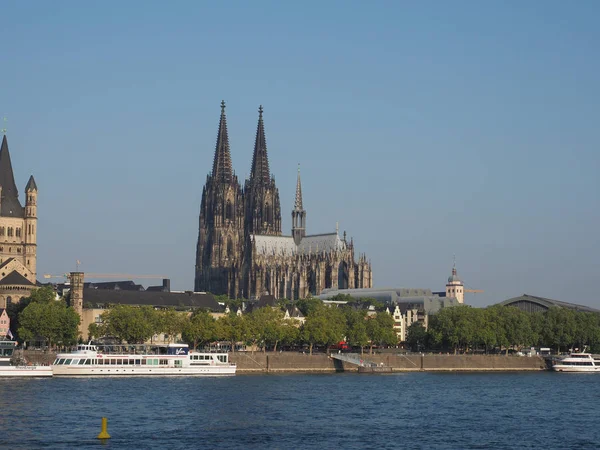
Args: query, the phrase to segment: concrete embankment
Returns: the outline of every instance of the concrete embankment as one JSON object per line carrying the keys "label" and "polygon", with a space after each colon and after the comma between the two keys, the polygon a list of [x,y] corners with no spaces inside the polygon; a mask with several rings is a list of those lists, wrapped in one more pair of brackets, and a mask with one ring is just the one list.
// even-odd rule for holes
{"label": "concrete embankment", "polygon": [[[532,357],[468,355],[432,355],[364,354],[364,360],[378,364],[391,367],[393,372],[430,371],[527,371],[546,370],[546,365],[544,359],[539,357]],[[264,373],[305,372],[321,373],[344,372],[358,372],[358,366],[333,359],[324,354],[315,354],[311,355],[291,352],[274,353],[270,352],[264,353],[237,352],[229,354],[231,361],[237,363],[238,373]]]}

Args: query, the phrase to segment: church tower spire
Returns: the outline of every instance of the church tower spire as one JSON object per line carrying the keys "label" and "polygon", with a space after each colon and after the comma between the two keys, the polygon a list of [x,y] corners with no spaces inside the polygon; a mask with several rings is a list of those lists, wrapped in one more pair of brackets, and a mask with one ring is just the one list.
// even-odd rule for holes
{"label": "church tower spire", "polygon": [[263,109],[262,104],[259,108],[259,116],[250,176],[245,185],[246,214],[245,221],[246,233],[260,235],[281,235],[281,213],[278,189],[275,184],[275,180],[270,173],[263,117]]}
{"label": "church tower spire", "polygon": [[216,146],[215,150],[212,175],[217,182],[231,183],[233,174],[226,120],[225,109],[225,101],[221,101],[221,113]]}
{"label": "church tower spire", "polygon": [[295,203],[294,208],[292,212],[292,235],[296,244],[299,245],[306,232],[306,212],[303,208],[302,193],[301,186],[300,169],[300,165],[298,164],[297,184],[296,188]]}
{"label": "church tower spire", "polygon": [[263,108],[261,104],[259,108],[259,118],[257,128],[251,171],[251,179],[258,183],[267,184],[270,180],[270,174],[269,165],[263,119]]}
{"label": "church tower spire", "polygon": [[0,187],[1,191],[0,198],[0,216],[7,217],[23,217],[23,209],[18,198],[18,190],[15,183],[11,159],[8,147],[6,135],[3,135],[2,142],[0,148]]}

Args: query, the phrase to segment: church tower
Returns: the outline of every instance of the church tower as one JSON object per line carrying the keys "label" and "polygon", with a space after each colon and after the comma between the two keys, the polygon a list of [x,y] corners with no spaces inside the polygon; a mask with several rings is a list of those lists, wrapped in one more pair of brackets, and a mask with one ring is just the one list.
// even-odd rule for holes
{"label": "church tower", "polygon": [[462,280],[458,277],[456,267],[455,260],[454,262],[452,271],[452,275],[448,279],[446,286],[446,297],[451,297],[456,298],[459,303],[464,303],[464,286]]}
{"label": "church tower", "polygon": [[244,202],[242,190],[232,166],[225,111],[225,101],[221,105],[221,113],[212,171],[208,176],[202,193],[196,261],[195,290],[210,292],[217,295],[225,294],[233,298],[237,297],[239,290],[239,273],[242,268],[242,258],[244,242]]}
{"label": "church tower", "polygon": [[306,212],[303,208],[301,184],[300,173],[300,166],[298,165],[297,185],[296,190],[294,209],[292,211],[292,234],[294,241],[296,245],[300,245],[301,240],[305,236],[306,232]]}
{"label": "church tower", "polygon": [[27,268],[36,275],[37,256],[36,252],[37,248],[37,186],[33,175],[31,175],[25,189],[26,198],[24,220],[24,262]]}
{"label": "church tower", "polygon": [[250,235],[268,235],[281,236],[281,213],[279,195],[274,178],[270,174],[263,118],[263,109],[260,105],[258,123],[250,177],[245,184],[244,194],[246,203],[246,213],[245,224],[246,232]]}

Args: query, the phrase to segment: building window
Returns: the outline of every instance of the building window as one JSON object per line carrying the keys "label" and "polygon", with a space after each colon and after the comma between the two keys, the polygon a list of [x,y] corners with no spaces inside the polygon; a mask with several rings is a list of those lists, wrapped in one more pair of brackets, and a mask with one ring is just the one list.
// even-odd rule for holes
{"label": "building window", "polygon": [[16,228],[16,237],[21,237],[21,228]]}
{"label": "building window", "polygon": [[7,236],[12,237],[13,235],[13,231],[14,231],[12,227],[8,227],[7,234]]}
{"label": "building window", "polygon": [[0,227],[0,236],[4,236],[5,234],[5,227]]}
{"label": "building window", "polygon": [[17,253],[21,253],[21,248],[17,248]]}
{"label": "building window", "polygon": [[12,298],[11,296],[7,296],[6,301],[6,306],[8,306],[12,304]]}

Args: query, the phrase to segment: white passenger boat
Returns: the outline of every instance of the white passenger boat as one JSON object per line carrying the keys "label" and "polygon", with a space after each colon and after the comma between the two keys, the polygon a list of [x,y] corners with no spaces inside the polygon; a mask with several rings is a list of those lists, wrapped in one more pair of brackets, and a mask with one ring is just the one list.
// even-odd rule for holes
{"label": "white passenger boat", "polygon": [[572,353],[560,359],[555,362],[552,367],[554,371],[563,372],[600,372],[600,357],[587,353]]}
{"label": "white passenger boat", "polygon": [[4,340],[0,342],[0,378],[7,377],[51,377],[53,374],[51,366],[47,365],[48,366],[28,364],[23,358],[19,357],[16,353],[17,342]]}
{"label": "white passenger boat", "polygon": [[214,376],[235,375],[236,365],[229,362],[227,353],[200,353],[190,350],[187,344],[147,345],[98,345],[85,344],[77,346],[74,352],[58,354],[53,364],[53,371],[55,376]]}

